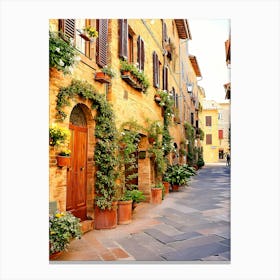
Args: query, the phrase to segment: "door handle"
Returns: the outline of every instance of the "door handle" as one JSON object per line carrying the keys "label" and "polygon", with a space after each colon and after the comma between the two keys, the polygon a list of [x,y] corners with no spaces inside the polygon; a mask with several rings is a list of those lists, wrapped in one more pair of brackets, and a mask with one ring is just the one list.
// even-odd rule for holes
{"label": "door handle", "polygon": [[83,171],[84,169],[84,167],[80,167],[80,171]]}

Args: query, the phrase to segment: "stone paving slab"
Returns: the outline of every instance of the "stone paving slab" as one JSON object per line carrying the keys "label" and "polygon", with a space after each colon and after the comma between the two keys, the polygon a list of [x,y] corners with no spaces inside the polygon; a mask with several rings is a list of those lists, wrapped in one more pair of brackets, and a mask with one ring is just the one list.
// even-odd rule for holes
{"label": "stone paving slab", "polygon": [[174,252],[175,250],[174,248],[167,246],[161,242],[149,235],[144,232],[143,232],[132,235],[132,236],[135,241],[136,242],[149,250],[150,250],[158,255],[159,255],[170,252]]}
{"label": "stone paving slab", "polygon": [[174,252],[167,253],[162,255],[162,257],[168,261],[196,261],[209,256],[216,255],[223,253],[227,251],[228,251],[228,247],[223,245],[219,243],[213,243],[209,244],[193,247],[188,248],[188,250],[181,249]]}
{"label": "stone paving slab", "polygon": [[161,257],[137,242],[135,242],[135,240],[133,237],[129,236],[129,237],[118,240],[118,242],[129,254],[133,256],[135,260],[142,261],[161,261],[165,260]]}
{"label": "stone paving slab", "polygon": [[[208,244],[215,243],[219,243],[223,241],[225,241],[225,239],[219,236],[215,235],[211,235],[203,236],[205,235],[201,235],[197,237],[191,239],[174,242],[169,244],[170,247],[177,249],[181,249],[186,250],[191,247],[196,247]],[[225,244],[221,244],[225,246],[227,245]]]}
{"label": "stone paving slab", "polygon": [[190,232],[184,233],[177,235],[173,236],[169,236],[158,230],[154,228],[149,228],[151,229],[146,229],[144,232],[150,235],[154,238],[165,244],[175,242],[175,241],[186,240],[195,237],[202,235],[196,232]]}

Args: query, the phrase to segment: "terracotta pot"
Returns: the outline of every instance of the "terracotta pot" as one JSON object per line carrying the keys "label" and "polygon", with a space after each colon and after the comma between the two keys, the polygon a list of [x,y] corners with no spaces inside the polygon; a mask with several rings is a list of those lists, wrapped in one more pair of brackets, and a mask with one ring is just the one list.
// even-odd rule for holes
{"label": "terracotta pot", "polygon": [[179,191],[179,185],[174,185],[176,184],[172,185],[172,191],[174,192],[177,191],[175,192]]}
{"label": "terracotta pot", "polygon": [[163,184],[165,188],[165,194],[166,196],[169,192],[170,183],[165,181],[163,181]]}
{"label": "terracotta pot", "polygon": [[132,203],[132,210],[134,210],[138,205],[138,203],[134,201]]}
{"label": "terracotta pot", "polygon": [[154,100],[159,103],[161,100],[161,99],[160,95],[156,94],[155,93]]}
{"label": "terracotta pot", "polygon": [[70,166],[71,162],[71,157],[69,156],[57,156],[57,165],[61,167],[68,166]]}
{"label": "terracotta pot", "polygon": [[118,201],[118,220],[118,224],[127,224],[131,223],[132,219],[132,200],[128,201]]}
{"label": "terracotta pot", "polygon": [[117,201],[112,203],[112,209],[107,209],[103,210],[98,207],[95,204],[94,213],[94,219],[95,229],[112,229],[116,227],[117,225]]}
{"label": "terracotta pot", "polygon": [[152,197],[151,198],[151,202],[154,204],[161,204],[162,202],[162,189],[160,188],[151,188],[151,193]]}
{"label": "terracotta pot", "polygon": [[122,75],[126,76],[130,76],[130,71],[122,71]]}
{"label": "terracotta pot", "polygon": [[49,258],[50,260],[54,260],[58,258],[62,253],[62,251],[58,251],[60,252],[56,252],[52,254],[50,254]]}
{"label": "terracotta pot", "polygon": [[100,82],[103,83],[110,83],[111,78],[110,77],[110,76],[102,72],[96,72],[95,76],[95,80]]}
{"label": "terracotta pot", "polygon": [[156,140],[152,137],[148,137],[148,140],[150,144],[153,144],[155,141]]}

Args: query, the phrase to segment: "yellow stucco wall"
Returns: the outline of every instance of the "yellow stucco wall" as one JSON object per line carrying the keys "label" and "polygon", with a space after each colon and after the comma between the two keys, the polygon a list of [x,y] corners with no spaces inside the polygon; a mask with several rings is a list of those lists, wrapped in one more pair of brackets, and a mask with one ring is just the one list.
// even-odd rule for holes
{"label": "yellow stucco wall", "polygon": [[[137,121],[140,125],[145,125],[146,119],[163,121],[162,110],[153,99],[157,89],[153,87],[153,59],[152,54],[154,50],[157,54],[161,64],[160,75],[160,89],[162,89],[162,66],[167,65],[169,70],[168,81],[168,89],[174,88],[176,93],[180,94],[180,75],[177,74],[180,70],[180,60],[179,53],[180,41],[174,20],[170,19],[165,19],[168,37],[170,37],[175,46],[173,59],[169,62],[163,54],[162,49],[162,21],[159,19],[154,20],[153,23],[149,20],[134,19],[128,19],[128,24],[134,34],[134,62],[137,63],[137,39],[139,35],[143,38],[145,46],[145,53],[144,72],[150,82],[150,86],[145,94],[134,89],[121,78],[119,52],[119,46],[118,19],[110,19],[108,25],[109,30],[108,43],[108,65],[115,71],[116,75],[111,81],[109,86],[95,81],[94,77],[96,72],[100,71],[100,67],[96,64],[95,55],[96,44],[94,42],[90,45],[94,55],[91,59],[82,54],[80,56],[81,59],[71,75],[64,75],[56,71],[50,70],[49,84],[49,122],[52,123],[56,121],[56,97],[61,87],[70,85],[72,79],[84,80],[93,85],[100,94],[107,94],[108,101],[112,104],[116,119],[116,124],[118,128],[123,122],[133,119]],[[56,152],[50,149],[50,201],[54,200],[58,202],[59,209],[64,210],[66,205],[65,199],[66,195],[66,169],[57,169],[55,158]],[[91,145],[88,150],[88,174],[88,191],[90,199],[90,203],[92,204],[94,190],[93,173],[95,172],[93,164],[94,142],[94,133],[91,133],[89,141]],[[173,123],[169,132],[178,146],[185,137],[183,123],[179,124]],[[77,103],[85,103],[89,109],[91,104],[77,97],[77,99],[65,108],[68,115],[67,119],[59,125],[67,127],[69,124],[69,116],[73,107]],[[151,170],[150,165],[145,165],[139,173],[139,181],[143,178],[150,176]],[[50,31],[58,31],[58,19],[51,19],[49,22]],[[146,184],[143,188],[150,188],[150,184]],[[93,118],[95,113],[93,109],[91,113]]]}

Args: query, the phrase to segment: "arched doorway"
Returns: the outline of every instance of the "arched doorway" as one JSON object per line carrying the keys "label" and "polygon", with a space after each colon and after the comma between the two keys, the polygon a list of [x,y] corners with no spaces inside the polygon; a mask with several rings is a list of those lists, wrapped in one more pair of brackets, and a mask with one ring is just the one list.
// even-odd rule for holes
{"label": "arched doorway", "polygon": [[88,135],[87,120],[82,108],[82,104],[77,104],[73,109],[70,116],[70,121],[69,128],[71,132],[70,148],[71,150],[71,165],[68,170],[67,179],[66,208],[67,211],[71,211],[73,215],[80,218],[82,221],[87,219],[87,204],[86,206],[87,199],[87,157]]}

